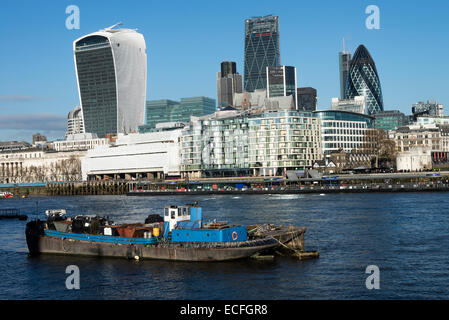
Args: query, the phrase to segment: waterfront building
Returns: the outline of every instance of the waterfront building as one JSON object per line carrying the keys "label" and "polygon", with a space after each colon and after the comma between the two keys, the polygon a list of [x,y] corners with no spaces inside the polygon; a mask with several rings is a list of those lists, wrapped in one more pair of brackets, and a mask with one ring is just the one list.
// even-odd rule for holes
{"label": "waterfront building", "polygon": [[295,109],[297,109],[297,83],[296,68],[291,66],[272,66],[267,68],[266,72],[267,74],[267,92],[268,98],[275,97],[279,97],[292,96],[294,101]]}
{"label": "waterfront building", "polygon": [[353,112],[354,113],[367,114],[366,101],[366,97],[364,96],[355,96],[354,98],[350,99],[344,99],[332,98],[332,102],[331,109],[334,110]]}
{"label": "waterfront building", "polygon": [[401,127],[396,130],[390,131],[389,136],[395,141],[397,148],[397,152],[406,152],[410,151],[414,148],[418,147],[419,148],[428,149],[433,152],[448,151],[448,150],[443,150],[443,145],[442,141],[441,132],[439,128],[434,124],[420,126],[422,125],[413,125],[405,126]]}
{"label": "waterfront building", "polygon": [[217,72],[217,91],[218,107],[221,108],[229,106],[233,106],[233,95],[236,93],[242,93],[242,76],[236,72],[236,63],[234,62],[225,61],[221,63],[221,72]]}
{"label": "waterfront building", "polygon": [[396,167],[398,171],[420,171],[425,170],[432,169],[432,161],[431,152],[430,148],[422,147],[414,147],[407,151],[402,151],[397,153],[396,160]]}
{"label": "waterfront building", "polygon": [[397,110],[389,110],[387,111],[382,111],[373,115],[375,119],[374,122],[374,128],[381,129],[385,131],[394,130],[398,129],[398,128],[403,126],[406,125],[406,119],[405,115],[401,112]]}
{"label": "waterfront building", "polygon": [[181,168],[183,175],[196,178],[203,176],[248,175],[258,176],[263,175],[273,176],[285,174],[286,170],[311,167],[314,161],[322,158],[319,119],[313,117],[311,113],[300,113],[294,110],[283,110],[253,114],[231,108],[204,117],[193,118],[189,127],[184,129],[181,139]]}
{"label": "waterfront building", "polygon": [[67,127],[66,136],[76,134],[81,134],[85,133],[84,129],[84,125],[83,114],[80,106],[76,106],[73,110],[70,111],[67,117]]}
{"label": "waterfront building", "polygon": [[216,110],[216,100],[208,97],[201,96],[197,97],[181,98],[179,102],[171,100],[157,100],[147,101],[146,106],[146,118],[145,125],[139,126],[139,132],[142,133],[153,132],[158,123],[177,122],[189,122],[191,116],[201,116],[214,113]]}
{"label": "waterfront building", "polygon": [[384,110],[381,86],[377,70],[373,59],[364,45],[360,45],[355,52],[350,64],[349,74],[347,81],[345,95],[345,99],[352,99],[357,96],[365,96],[366,100],[367,112],[369,115],[377,113]]}
{"label": "waterfront building", "polygon": [[421,101],[417,103],[412,105],[412,114],[415,121],[418,117],[422,116],[439,117],[444,117],[444,106],[441,104],[437,102],[432,100],[428,100],[427,102],[423,102]]}
{"label": "waterfront building", "polygon": [[118,134],[116,141],[113,145],[100,146],[93,149],[88,150],[86,155],[81,162],[82,180],[112,179],[123,179],[132,180],[141,179],[146,180],[159,179],[163,179],[168,176],[180,176],[180,161],[179,138],[182,130],[172,130],[139,134]]}
{"label": "waterfront building", "polygon": [[297,107],[298,111],[302,111],[311,112],[316,111],[317,105],[317,91],[315,88],[309,87],[303,87],[301,88],[297,88]]}
{"label": "waterfront building", "polygon": [[136,132],[139,125],[144,124],[144,117],[146,94],[147,74],[147,61],[145,41],[143,35],[134,30],[128,29],[117,29],[113,26],[84,36],[74,41],[73,46],[76,72],[85,132],[95,133],[101,138],[109,134],[129,132]]}
{"label": "waterfront building", "polygon": [[64,151],[87,150],[92,149],[98,146],[102,146],[110,144],[110,139],[106,138],[98,138],[97,134],[89,133],[78,133],[76,134],[71,134],[66,136],[64,140],[59,140],[52,142],[52,146],[54,150],[59,152]]}
{"label": "waterfront building", "polygon": [[22,141],[6,141],[4,142],[0,141],[0,152],[16,151],[20,150],[24,150],[28,149],[32,147],[28,142]]}
{"label": "waterfront building", "polygon": [[279,26],[279,17],[269,15],[269,16],[249,18],[245,20],[245,37],[244,60],[244,91],[251,92],[257,89],[266,89],[267,82],[266,79],[266,68],[272,66],[281,66],[280,55]]}
{"label": "waterfront building", "polygon": [[0,183],[30,183],[39,182],[62,181],[75,181],[81,179],[80,159],[85,155],[85,151],[60,152],[50,151],[45,151],[40,148],[30,148],[23,150],[9,150],[0,152]]}
{"label": "waterfront building", "polygon": [[323,111],[316,111],[312,113],[321,120],[321,136],[323,153],[328,157],[334,151],[344,150],[345,152],[362,151],[365,147],[365,135],[373,126],[374,119],[372,116],[345,111],[335,110],[327,110]]}

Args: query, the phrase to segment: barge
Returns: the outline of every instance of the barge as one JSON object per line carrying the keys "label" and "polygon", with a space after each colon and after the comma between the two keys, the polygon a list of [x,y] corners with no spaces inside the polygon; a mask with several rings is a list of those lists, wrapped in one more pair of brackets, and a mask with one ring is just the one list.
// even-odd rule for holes
{"label": "barge", "polygon": [[[25,231],[28,248],[31,255],[50,254],[79,255],[103,257],[118,257],[132,259],[156,259],[186,261],[222,261],[240,259],[256,256],[262,256],[270,252],[274,252],[285,247],[302,250],[305,228],[288,228],[284,229],[268,225],[251,226],[231,225],[224,221],[203,221],[202,209],[196,203],[184,206],[165,206],[163,217],[158,215],[150,215],[143,224],[139,223],[129,224],[115,224],[107,218],[83,216],[65,217],[65,210],[46,210],[47,220],[43,221],[37,220],[28,222]],[[291,247],[296,245],[297,249]]]}

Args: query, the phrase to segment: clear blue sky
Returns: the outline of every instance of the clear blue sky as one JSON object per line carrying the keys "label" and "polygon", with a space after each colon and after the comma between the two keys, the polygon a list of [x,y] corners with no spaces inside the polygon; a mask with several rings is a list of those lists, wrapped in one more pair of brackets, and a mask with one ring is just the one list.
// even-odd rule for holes
{"label": "clear blue sky", "polygon": [[[342,47],[342,37],[346,39],[346,47],[353,53],[359,44],[365,44],[375,61],[381,82],[386,110],[397,109],[410,115],[411,104],[421,100],[435,99],[449,108],[449,0],[408,1],[354,0],[328,1],[278,0],[174,1],[132,0],[86,1],[82,0],[58,1],[33,1],[1,0],[0,6],[0,140],[30,140],[33,133],[39,132],[51,139],[61,138],[65,131],[67,113],[79,102],[73,59],[72,44],[74,39],[122,21],[125,28],[138,28],[146,39],[148,60],[148,77],[147,100],[164,98],[173,99],[203,95],[216,98],[216,76],[221,60],[236,60],[239,73],[243,74],[244,20],[249,17],[271,14],[280,16],[281,64],[297,66],[299,85],[317,87],[319,109],[329,108],[331,98],[339,95],[338,53]],[[372,3],[380,8],[380,30],[367,30],[365,8]],[[80,30],[68,30],[65,26],[67,6],[73,4],[80,8]]]}

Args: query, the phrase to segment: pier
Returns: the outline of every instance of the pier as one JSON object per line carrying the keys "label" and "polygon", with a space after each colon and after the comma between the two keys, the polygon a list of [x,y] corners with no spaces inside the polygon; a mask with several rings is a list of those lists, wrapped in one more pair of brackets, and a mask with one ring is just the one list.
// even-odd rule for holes
{"label": "pier", "polygon": [[442,172],[390,173],[380,174],[350,174],[326,176],[315,178],[302,178],[294,181],[285,177],[250,177],[208,178],[193,180],[178,179],[174,180],[129,180],[121,179],[61,182],[55,182],[0,185],[0,191],[12,192],[15,197],[40,196],[102,195],[154,196],[167,195],[248,194],[268,194],[351,193],[386,192],[429,192],[436,191],[445,192],[449,191],[449,171]]}

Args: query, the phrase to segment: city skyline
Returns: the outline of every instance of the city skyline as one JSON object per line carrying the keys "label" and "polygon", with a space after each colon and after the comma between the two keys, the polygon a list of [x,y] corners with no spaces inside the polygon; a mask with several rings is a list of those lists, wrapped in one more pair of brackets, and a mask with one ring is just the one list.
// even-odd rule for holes
{"label": "city skyline", "polygon": [[[281,39],[282,64],[294,66],[298,69],[298,87],[315,87],[318,92],[318,110],[330,109],[331,98],[339,96],[339,74],[338,53],[341,49],[341,40],[345,37],[347,50],[353,54],[357,45],[364,44],[373,56],[381,79],[385,110],[397,109],[407,114],[411,114],[411,105],[417,102],[432,99],[444,105],[449,105],[444,71],[448,69],[445,57],[449,51],[448,44],[442,41],[448,26],[441,19],[449,6],[445,3],[436,3],[431,7],[416,8],[413,1],[404,6],[379,0],[381,30],[368,30],[365,25],[367,1],[350,1],[334,7],[331,3],[309,4],[289,2],[289,10],[281,10],[273,7],[272,3],[263,1],[255,8],[252,1],[230,4],[240,8],[222,24],[215,20],[217,5],[198,1],[189,5],[179,2],[168,12],[168,5],[152,2],[146,3],[136,2],[143,8],[138,10],[128,4],[113,4],[100,15],[96,13],[101,4],[79,1],[81,29],[68,31],[65,27],[67,2],[56,5],[18,4],[6,0],[0,13],[5,33],[0,34],[0,39],[16,48],[17,52],[5,50],[1,53],[2,67],[0,82],[0,140],[30,140],[32,133],[40,132],[50,139],[62,138],[65,132],[67,115],[79,102],[71,47],[73,40],[122,20],[125,28],[138,28],[147,41],[148,71],[146,100],[165,99],[177,100],[183,96],[207,96],[216,99],[216,71],[221,61],[236,61],[239,74],[243,74],[244,40],[244,19],[271,14],[279,17]],[[183,32],[190,29],[189,36],[179,36],[179,25],[183,25]],[[46,43],[33,55],[29,54],[31,47]],[[34,19],[36,11],[46,11],[41,19]],[[176,44],[171,40],[178,34]],[[49,8],[37,10],[37,6]],[[176,21],[172,26],[168,21]]]}

